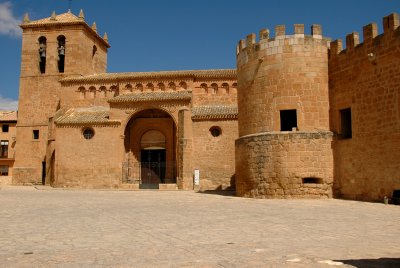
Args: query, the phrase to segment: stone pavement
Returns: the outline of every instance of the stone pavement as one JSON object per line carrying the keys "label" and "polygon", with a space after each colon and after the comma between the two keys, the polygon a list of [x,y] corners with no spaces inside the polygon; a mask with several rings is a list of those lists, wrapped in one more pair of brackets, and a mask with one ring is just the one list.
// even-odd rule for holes
{"label": "stone pavement", "polygon": [[0,191],[0,267],[334,267],[400,267],[400,206],[337,200],[259,200],[181,191],[114,191],[37,189],[33,187],[3,187]]}

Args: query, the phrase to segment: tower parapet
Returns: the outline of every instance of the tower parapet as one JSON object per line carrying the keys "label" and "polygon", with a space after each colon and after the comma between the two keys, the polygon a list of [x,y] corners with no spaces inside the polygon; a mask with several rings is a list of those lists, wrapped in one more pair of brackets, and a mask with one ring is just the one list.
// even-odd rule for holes
{"label": "tower parapet", "polygon": [[275,37],[270,37],[268,29],[260,30],[258,42],[254,33],[248,35],[245,40],[240,40],[237,49],[239,138],[236,142],[236,189],[239,196],[268,198],[311,197],[332,197],[333,167],[331,146],[332,134],[329,130],[328,56],[330,39],[323,37],[321,25],[311,25],[311,35],[305,35],[303,24],[295,24],[294,33],[288,36],[284,25],[275,26]]}

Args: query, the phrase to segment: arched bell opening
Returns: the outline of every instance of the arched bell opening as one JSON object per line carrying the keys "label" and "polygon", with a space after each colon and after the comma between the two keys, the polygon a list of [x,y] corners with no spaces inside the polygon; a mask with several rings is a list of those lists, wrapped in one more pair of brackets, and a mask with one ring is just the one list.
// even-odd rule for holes
{"label": "arched bell opening", "polygon": [[177,139],[176,134],[177,132],[175,123],[173,119],[167,112],[157,109],[149,109],[136,113],[129,121],[125,129],[125,138],[124,142],[125,152],[123,183],[138,183],[150,188],[157,188],[159,184],[166,183],[176,183],[176,145]]}

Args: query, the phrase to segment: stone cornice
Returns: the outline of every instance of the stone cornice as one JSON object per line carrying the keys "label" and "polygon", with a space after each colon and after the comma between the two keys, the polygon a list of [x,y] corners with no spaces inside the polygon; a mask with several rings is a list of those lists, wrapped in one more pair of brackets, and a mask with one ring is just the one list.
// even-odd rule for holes
{"label": "stone cornice", "polygon": [[90,83],[101,82],[105,83],[120,82],[134,80],[163,80],[167,79],[182,80],[191,80],[195,81],[196,79],[201,80],[207,79],[211,80],[215,79],[222,80],[224,79],[229,80],[236,80],[237,78],[236,69],[213,69],[211,70],[193,70],[171,71],[147,72],[137,72],[115,73],[109,73],[97,74],[85,76],[73,76],[64,78],[59,81],[63,84],[66,83]]}

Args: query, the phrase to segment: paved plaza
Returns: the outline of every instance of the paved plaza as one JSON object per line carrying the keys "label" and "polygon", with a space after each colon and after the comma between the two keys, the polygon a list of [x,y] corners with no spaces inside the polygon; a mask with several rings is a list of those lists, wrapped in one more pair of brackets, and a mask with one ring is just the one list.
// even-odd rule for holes
{"label": "paved plaza", "polygon": [[230,196],[179,191],[128,191],[60,190],[48,188],[22,187],[3,187],[0,192],[0,267],[337,267],[400,267],[400,206],[337,200],[271,200],[247,199]]}

